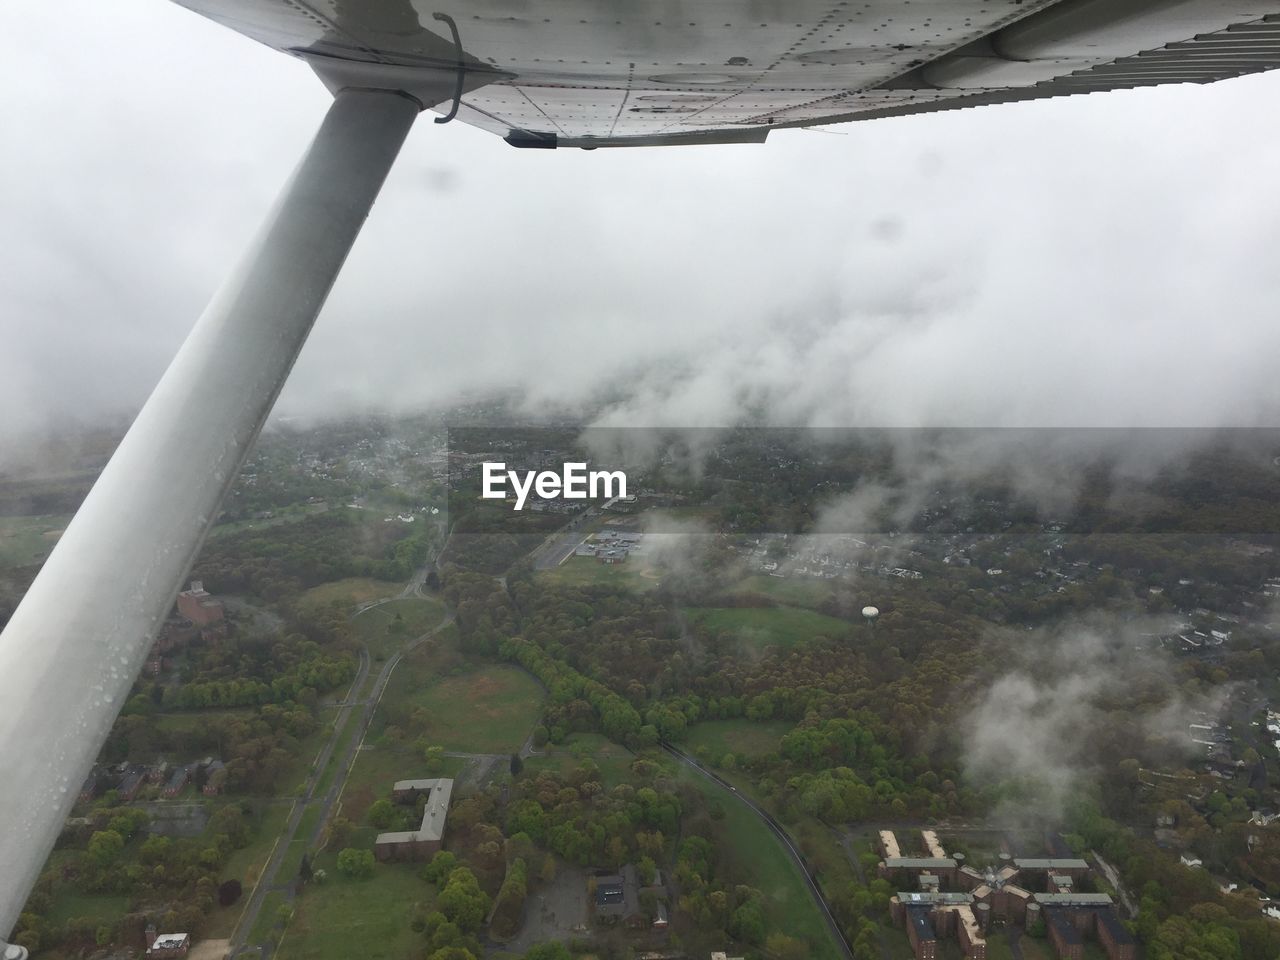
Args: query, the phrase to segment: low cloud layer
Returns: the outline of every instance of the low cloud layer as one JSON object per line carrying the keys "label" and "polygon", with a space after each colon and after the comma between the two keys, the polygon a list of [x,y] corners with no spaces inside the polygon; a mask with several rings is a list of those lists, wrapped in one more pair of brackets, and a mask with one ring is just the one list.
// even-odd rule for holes
{"label": "low cloud layer", "polygon": [[[824,425],[1274,425],[1280,413],[1280,330],[1271,317],[1280,289],[1270,256],[1280,243],[1280,198],[1258,189],[1280,163],[1280,136],[1257,122],[1275,100],[1280,77],[1261,76],[1201,88],[1188,86],[850,125],[828,132],[778,131],[764,147],[520,152],[463,125],[418,124],[279,403],[281,413],[321,416],[371,410],[405,411],[499,390],[514,394],[533,411],[606,407],[602,423],[688,426],[753,420]],[[44,4],[21,0],[6,7],[0,54],[23,81],[0,90],[11,146],[0,163],[11,189],[1,194],[0,391],[5,435],[135,410],[254,231],[322,116],[328,96],[304,67],[166,3],[69,3],[53,18]]]}
{"label": "low cloud layer", "polygon": [[1025,637],[1026,656],[1017,657],[977,697],[962,723],[962,747],[968,775],[978,784],[1020,780],[1039,800],[1007,815],[1056,817],[1072,796],[1098,779],[1100,767],[1124,758],[1150,757],[1154,749],[1189,757],[1192,746],[1188,725],[1199,716],[1219,716],[1232,692],[1228,685],[1205,691],[1177,686],[1169,659],[1138,647],[1142,634],[1159,630],[1158,623],[1124,622],[1095,617]]}

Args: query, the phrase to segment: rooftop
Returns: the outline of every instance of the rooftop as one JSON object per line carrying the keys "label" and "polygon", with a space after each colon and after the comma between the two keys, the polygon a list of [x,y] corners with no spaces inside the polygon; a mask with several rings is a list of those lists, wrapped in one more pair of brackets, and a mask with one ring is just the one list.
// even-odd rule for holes
{"label": "rooftop", "polygon": [[1135,942],[1133,936],[1111,909],[1106,909],[1098,912],[1098,922],[1100,926],[1105,926],[1113,941],[1118,944],[1130,944]]}
{"label": "rooftop", "polygon": [[1035,893],[1035,900],[1047,906],[1096,906],[1111,905],[1113,901],[1109,895],[1101,893],[1070,892],[1072,893]]}
{"label": "rooftop", "polygon": [[397,792],[409,792],[414,790],[427,795],[427,801],[423,813],[423,820],[418,830],[401,832],[379,834],[376,843],[391,843],[413,841],[440,841],[443,835],[454,781],[448,777],[439,779],[397,781],[393,788]]}
{"label": "rooftop", "polygon": [[898,857],[896,858],[886,858],[885,864],[888,869],[952,869],[956,867],[956,861],[949,858],[918,858]]}
{"label": "rooftop", "polygon": [[899,892],[897,896],[900,902],[907,906],[920,905],[951,905],[956,906],[967,905],[971,902],[972,894],[964,892],[923,892],[909,891],[907,892]]}
{"label": "rooftop", "polygon": [[921,941],[929,941],[937,939],[930,917],[930,912],[925,909],[909,909],[907,912],[909,921],[916,933],[917,939]]}
{"label": "rooftop", "polygon": [[1013,862],[1018,869],[1042,870],[1088,870],[1089,866],[1086,860],[1074,858],[1015,858]]}

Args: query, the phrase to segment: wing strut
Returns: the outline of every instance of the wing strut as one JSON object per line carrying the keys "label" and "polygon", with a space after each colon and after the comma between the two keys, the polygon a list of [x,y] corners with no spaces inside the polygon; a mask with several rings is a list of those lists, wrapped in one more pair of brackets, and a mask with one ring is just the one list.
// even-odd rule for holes
{"label": "wing strut", "polygon": [[371,90],[339,91],[314,139],[243,260],[212,299],[12,617],[0,640],[0,958],[25,956],[22,948],[7,949],[2,937],[9,935],[120,708],[228,489],[259,432],[422,104],[403,93]]}

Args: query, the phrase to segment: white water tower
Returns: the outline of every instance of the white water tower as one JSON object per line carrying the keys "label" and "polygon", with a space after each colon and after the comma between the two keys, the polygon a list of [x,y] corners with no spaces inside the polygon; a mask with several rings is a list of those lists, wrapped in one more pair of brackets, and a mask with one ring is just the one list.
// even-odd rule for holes
{"label": "white water tower", "polygon": [[877,607],[868,605],[862,609],[862,616],[866,619],[869,626],[873,626],[880,613],[879,609]]}

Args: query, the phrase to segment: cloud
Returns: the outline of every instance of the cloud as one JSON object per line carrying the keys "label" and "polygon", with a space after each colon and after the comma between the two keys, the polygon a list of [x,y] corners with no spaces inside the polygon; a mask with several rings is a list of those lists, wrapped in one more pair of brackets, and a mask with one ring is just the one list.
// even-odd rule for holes
{"label": "cloud", "polygon": [[1007,809],[1007,817],[1059,817],[1065,803],[1085,786],[1096,781],[1100,769],[1127,757],[1139,758],[1170,748],[1187,760],[1191,746],[1188,725],[1198,715],[1220,716],[1232,691],[1228,684],[1205,691],[1178,687],[1171,662],[1154,651],[1138,648],[1141,634],[1159,631],[1160,624],[1137,621],[1121,622],[1097,614],[1022,637],[1018,647],[1025,652],[1000,660],[1009,663],[974,698],[961,723],[961,746],[967,774],[976,783],[1021,782],[1036,799],[1021,810]]}
{"label": "cloud", "polygon": [[[1194,425],[1275,423],[1280,405],[1280,331],[1270,316],[1280,285],[1266,254],[1280,242],[1280,199],[1256,191],[1280,161],[1280,139],[1255,119],[1274,99],[1280,77],[1262,76],[1202,87],[1166,88],[844,126],[840,136],[779,130],[764,147],[519,152],[465,125],[417,125],[280,401],[280,412],[299,416],[410,410],[498,390],[515,395],[532,411],[605,409],[603,422],[684,426],[766,421],[826,425]],[[25,82],[0,90],[12,147],[1,162],[12,189],[1,194],[0,391],[7,433],[136,409],[255,229],[322,116],[328,96],[304,67],[169,4],[71,2],[54,18],[32,0],[9,7],[0,53]]]}

